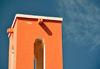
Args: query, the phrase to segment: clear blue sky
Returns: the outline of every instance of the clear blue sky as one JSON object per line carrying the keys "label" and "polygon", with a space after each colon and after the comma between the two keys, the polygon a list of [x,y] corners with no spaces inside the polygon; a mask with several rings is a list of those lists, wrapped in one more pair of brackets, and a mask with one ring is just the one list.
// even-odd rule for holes
{"label": "clear blue sky", "polygon": [[0,0],[0,69],[8,69],[8,59],[9,43],[8,34],[5,32],[8,30],[6,29],[11,27],[15,14],[19,13],[22,14],[38,15],[47,16],[58,17],[62,17],[63,19],[62,26],[62,30],[63,54],[63,69],[100,69],[100,0],[35,0]]}

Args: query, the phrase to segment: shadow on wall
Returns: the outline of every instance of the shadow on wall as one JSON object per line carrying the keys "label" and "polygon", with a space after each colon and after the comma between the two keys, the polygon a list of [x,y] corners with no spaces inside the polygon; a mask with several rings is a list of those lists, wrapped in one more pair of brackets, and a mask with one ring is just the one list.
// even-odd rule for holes
{"label": "shadow on wall", "polygon": [[44,30],[48,35],[52,36],[52,33],[48,27],[43,23],[41,24],[39,24]]}

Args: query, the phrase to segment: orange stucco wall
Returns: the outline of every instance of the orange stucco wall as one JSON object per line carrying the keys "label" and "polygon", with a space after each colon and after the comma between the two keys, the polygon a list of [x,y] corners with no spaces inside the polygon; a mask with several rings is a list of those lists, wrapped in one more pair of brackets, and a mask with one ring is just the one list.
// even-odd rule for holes
{"label": "orange stucco wall", "polygon": [[[15,66],[16,68],[13,69],[34,69],[34,43],[36,37],[40,36],[44,39],[45,45],[45,69],[63,69],[62,56],[62,39],[61,22],[59,21],[54,21],[44,20],[42,24],[38,24],[37,22],[39,21],[36,19],[31,19],[17,18],[17,20],[14,28],[18,29],[16,30],[14,30],[14,34],[16,34],[14,37],[16,39],[13,39],[15,41],[14,43],[15,47],[16,51],[15,49],[16,57],[15,55],[16,59]],[[11,41],[10,46],[12,42],[12,36],[13,34],[11,34],[10,41],[10,43]],[[10,58],[9,61],[11,60]],[[10,67],[8,68],[10,69]]]}
{"label": "orange stucco wall", "polygon": [[12,45],[14,47],[14,51],[13,60],[13,69],[16,69],[16,53],[17,41],[17,22],[16,20],[15,27],[13,28],[14,32],[15,33],[12,33],[11,37],[9,39],[9,69],[11,69],[12,63]]}

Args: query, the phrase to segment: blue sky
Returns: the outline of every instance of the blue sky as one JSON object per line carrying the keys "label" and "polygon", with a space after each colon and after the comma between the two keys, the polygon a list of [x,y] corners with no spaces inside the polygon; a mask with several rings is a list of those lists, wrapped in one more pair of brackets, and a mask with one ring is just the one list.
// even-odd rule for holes
{"label": "blue sky", "polygon": [[100,69],[100,0],[35,0],[8,0],[0,0],[0,69],[8,69],[8,59],[9,43],[8,34],[5,32],[8,30],[6,29],[11,27],[15,14],[19,13],[22,14],[38,15],[47,16],[57,17],[61,17],[63,18],[62,27],[62,32],[63,54],[63,69]]}

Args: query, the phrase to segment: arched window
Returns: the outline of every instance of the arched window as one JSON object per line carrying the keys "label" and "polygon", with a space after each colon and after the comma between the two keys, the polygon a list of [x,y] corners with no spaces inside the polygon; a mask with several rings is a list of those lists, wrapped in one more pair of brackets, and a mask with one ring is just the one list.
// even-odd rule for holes
{"label": "arched window", "polygon": [[44,39],[41,37],[36,37],[34,43],[34,49],[35,63],[35,69],[45,69],[45,46]]}

